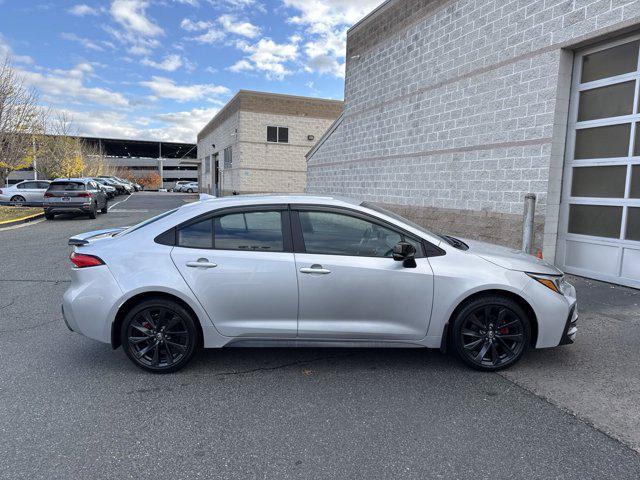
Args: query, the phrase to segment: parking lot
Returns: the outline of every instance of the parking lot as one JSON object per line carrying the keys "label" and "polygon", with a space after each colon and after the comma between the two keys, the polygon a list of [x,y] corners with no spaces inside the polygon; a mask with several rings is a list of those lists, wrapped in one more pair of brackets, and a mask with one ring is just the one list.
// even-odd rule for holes
{"label": "parking lot", "polygon": [[67,331],[60,314],[60,299],[69,282],[68,237],[76,233],[113,226],[131,225],[195,198],[187,195],[144,192],[114,201],[109,213],[94,219],[63,217],[0,231],[0,363],[0,434],[1,478],[303,478],[501,478],[625,479],[640,478],[640,353],[640,295],[638,291],[575,278],[580,304],[580,332],[575,346],[530,352],[517,367],[496,375],[470,371],[452,357],[425,350],[235,349],[202,352],[192,364],[179,373],[159,376],[141,372],[126,359],[124,353]]}

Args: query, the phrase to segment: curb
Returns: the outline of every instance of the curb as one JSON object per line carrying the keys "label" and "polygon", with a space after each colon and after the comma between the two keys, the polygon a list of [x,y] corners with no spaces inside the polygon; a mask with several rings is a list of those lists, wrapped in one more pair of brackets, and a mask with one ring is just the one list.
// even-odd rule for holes
{"label": "curb", "polygon": [[43,212],[12,220],[4,221],[0,222],[0,228],[10,227],[35,220],[44,217],[44,212]]}

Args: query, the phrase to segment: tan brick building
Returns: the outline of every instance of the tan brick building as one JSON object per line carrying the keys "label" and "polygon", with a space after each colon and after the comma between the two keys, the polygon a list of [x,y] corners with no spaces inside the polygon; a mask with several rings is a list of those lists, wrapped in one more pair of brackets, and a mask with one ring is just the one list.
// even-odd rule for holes
{"label": "tan brick building", "polygon": [[198,135],[198,158],[200,165],[200,184],[203,191],[220,195],[228,195],[235,191],[240,194],[259,193],[284,193],[303,192],[306,187],[306,154],[342,112],[343,102],[339,101],[277,94],[240,90],[218,114],[208,123]]}

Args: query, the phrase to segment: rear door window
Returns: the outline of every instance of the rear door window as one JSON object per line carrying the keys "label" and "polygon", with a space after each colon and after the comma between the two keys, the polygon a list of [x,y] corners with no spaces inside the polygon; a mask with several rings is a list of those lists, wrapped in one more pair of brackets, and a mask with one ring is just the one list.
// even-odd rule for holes
{"label": "rear door window", "polygon": [[215,217],[214,224],[214,248],[225,250],[236,250],[280,252],[284,252],[284,242],[282,226],[282,211],[256,211],[250,212],[236,213]]}
{"label": "rear door window", "polygon": [[178,231],[177,240],[178,246],[188,248],[213,248],[213,222],[211,218],[182,227]]}

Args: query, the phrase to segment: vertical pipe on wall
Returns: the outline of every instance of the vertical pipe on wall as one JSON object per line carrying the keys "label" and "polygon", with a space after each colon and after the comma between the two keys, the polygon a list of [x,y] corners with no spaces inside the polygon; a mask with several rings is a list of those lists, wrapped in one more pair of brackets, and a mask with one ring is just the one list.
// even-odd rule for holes
{"label": "vertical pipe on wall", "polygon": [[529,193],[525,196],[522,235],[522,250],[526,253],[530,254],[533,252],[534,230],[534,219],[535,213],[536,195],[532,193]]}

